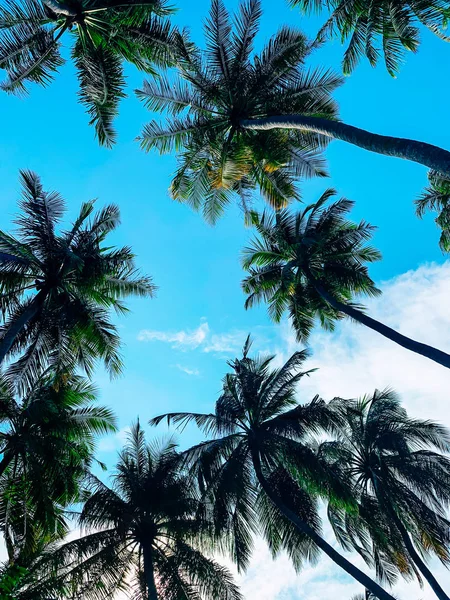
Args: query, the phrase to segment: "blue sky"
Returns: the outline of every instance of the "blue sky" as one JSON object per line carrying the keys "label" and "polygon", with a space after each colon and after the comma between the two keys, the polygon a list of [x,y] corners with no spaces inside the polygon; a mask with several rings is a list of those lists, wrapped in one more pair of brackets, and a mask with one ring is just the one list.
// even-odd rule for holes
{"label": "blue sky", "polygon": [[[245,312],[240,284],[242,274],[238,258],[252,231],[243,227],[242,216],[234,206],[214,229],[203,222],[200,216],[169,198],[168,190],[175,157],[143,153],[134,139],[151,116],[131,92],[142,84],[142,74],[128,68],[129,98],[123,101],[117,124],[120,139],[114,150],[99,149],[83,109],[77,102],[77,82],[69,62],[46,90],[34,86],[25,100],[1,94],[0,193],[3,209],[0,227],[8,229],[17,206],[19,168],[29,168],[41,175],[45,188],[59,190],[67,200],[69,217],[73,217],[83,201],[98,197],[98,207],[111,202],[120,205],[123,223],[112,241],[133,246],[142,270],[153,276],[159,290],[155,300],[131,302],[132,313],[120,322],[126,368],[122,378],[111,383],[100,370],[97,377],[103,401],[114,407],[122,430],[139,414],[142,422],[161,412],[176,410],[210,410],[219,392],[227,361],[249,331],[255,336],[257,349],[285,352],[296,348],[285,325],[273,327],[262,308]],[[309,203],[330,185],[356,202],[354,218],[364,218],[379,227],[374,240],[385,259],[372,267],[372,275],[380,282],[389,280],[388,291],[400,281],[401,295],[392,292],[392,311],[384,309],[393,326],[402,322],[403,308],[414,305],[422,317],[421,304],[414,304],[401,277],[428,262],[441,264],[445,261],[438,248],[438,232],[431,218],[420,221],[414,215],[413,201],[426,184],[426,168],[411,163],[379,156],[333,141],[327,152],[331,178],[307,182],[302,186],[304,200]],[[448,129],[448,80],[450,47],[425,31],[419,54],[409,56],[397,80],[392,79],[381,66],[375,70],[363,63],[336,94],[344,121],[376,132],[414,138],[450,148]],[[288,23],[314,36],[321,19],[302,17],[281,0],[263,0],[264,13],[258,44],[263,43],[281,24]],[[316,336],[315,361],[326,360],[333,345],[347,357],[361,348],[360,328],[356,334],[338,331],[335,337]],[[175,22],[189,27],[196,41],[202,42],[201,25],[210,5],[207,0],[180,0]],[[311,58],[311,64],[339,68],[343,50],[338,42],[328,44]],[[111,464],[119,438],[103,444],[100,458]],[[141,331],[158,332],[162,340],[139,341]],[[427,271],[424,285],[414,298],[422,298],[428,280],[442,290]],[[373,370],[385,382],[384,364],[377,362]],[[426,320],[418,333],[424,339],[431,330]],[[325,380],[316,379],[327,393],[335,393]],[[196,433],[188,431],[182,443],[196,439]],[[301,598],[294,593],[272,598]],[[430,381],[436,381],[435,372],[430,366]],[[226,3],[231,10],[238,4],[233,0]],[[380,303],[373,308],[382,312]]]}

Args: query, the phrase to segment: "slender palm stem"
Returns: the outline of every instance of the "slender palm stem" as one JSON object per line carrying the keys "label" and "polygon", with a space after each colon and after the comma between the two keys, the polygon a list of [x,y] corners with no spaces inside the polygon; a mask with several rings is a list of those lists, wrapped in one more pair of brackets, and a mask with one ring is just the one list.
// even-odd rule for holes
{"label": "slender palm stem", "polygon": [[375,492],[378,500],[401,535],[403,542],[411,558],[434,592],[439,599],[440,600],[450,600],[449,596],[444,591],[415,548],[409,534],[400,518],[399,518],[395,509],[392,505],[387,494],[381,492],[377,483],[377,478],[373,478]]}
{"label": "slender palm stem", "polygon": [[246,119],[239,122],[244,129],[261,130],[276,129],[280,128],[287,129],[299,129],[305,131],[312,131],[336,139],[347,142],[372,152],[404,159],[419,163],[444,174],[450,174],[450,152],[434,145],[410,139],[380,135],[337,121],[316,117],[306,116],[299,114],[294,115],[274,116],[255,119]]}
{"label": "slender palm stem", "polygon": [[158,600],[158,596],[154,576],[153,552],[150,544],[142,544],[143,550],[144,571],[144,575],[148,594],[147,599],[150,600]]}
{"label": "slender palm stem", "polygon": [[317,291],[328,304],[337,310],[377,332],[401,346],[425,357],[447,368],[450,368],[450,355],[440,350],[426,344],[414,340],[403,335],[391,328],[365,314],[365,313],[355,308],[337,300],[330,294],[309,274],[306,274]]}
{"label": "slender palm stem", "polygon": [[46,299],[48,293],[46,289],[41,289],[35,296],[31,302],[24,310],[17,319],[14,320],[0,341],[0,364],[1,364],[10,350],[17,336],[32,318],[36,316],[36,315],[42,307]]}
{"label": "slender palm stem", "polygon": [[393,596],[386,592],[383,588],[350,562],[338,552],[327,542],[311,527],[286,506],[282,500],[272,488],[263,473],[259,455],[255,451],[252,456],[255,470],[258,480],[263,490],[278,509],[287,519],[289,519],[298,530],[312,539],[315,544],[336,564],[367,589],[371,591],[374,596],[380,600],[395,600]]}

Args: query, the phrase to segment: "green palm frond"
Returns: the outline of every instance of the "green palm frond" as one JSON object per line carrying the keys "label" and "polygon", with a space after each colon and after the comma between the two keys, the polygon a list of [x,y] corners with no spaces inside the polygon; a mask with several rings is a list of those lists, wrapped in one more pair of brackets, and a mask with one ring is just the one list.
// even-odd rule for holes
{"label": "green palm frond", "polygon": [[321,134],[286,130],[258,131],[245,130],[240,124],[243,119],[273,115],[285,110],[334,119],[337,115],[337,107],[330,95],[341,82],[341,78],[326,71],[307,71],[303,65],[313,46],[299,30],[285,27],[272,37],[258,55],[253,48],[262,12],[260,0],[251,0],[241,3],[233,21],[221,0],[213,0],[205,28],[206,46],[204,50],[198,49],[185,35],[178,38],[176,55],[177,77],[161,75],[156,82],[148,81],[136,94],[150,110],[164,113],[167,118],[163,123],[152,121],[145,126],[140,138],[141,146],[146,152],[154,149],[162,153],[177,151],[179,165],[171,186],[171,196],[202,212],[206,220],[214,223],[233,199],[240,204],[247,219],[256,191],[276,210],[299,198],[298,179],[326,175],[325,163],[321,155],[329,140]]}
{"label": "green palm frond", "polygon": [[327,36],[339,37],[344,44],[348,39],[348,45],[344,55],[343,64],[344,73],[349,74],[355,69],[361,58],[365,56],[373,67],[377,64],[382,54],[387,70],[392,76],[396,76],[404,60],[404,54],[408,51],[416,52],[420,42],[419,25],[423,25],[445,40],[450,40],[445,34],[448,3],[442,0],[398,0],[394,2],[386,2],[382,0],[372,0],[362,3],[357,0],[288,0],[291,5],[299,8],[304,13],[318,12],[323,9],[330,11],[330,15],[318,36],[318,41]]}
{"label": "green palm frond", "polygon": [[373,234],[373,227],[365,222],[353,223],[346,217],[354,204],[345,198],[326,205],[336,192],[328,189],[318,202],[295,214],[287,210],[280,211],[274,215],[269,213],[253,214],[252,222],[258,234],[243,252],[242,265],[248,273],[242,284],[243,290],[247,294],[246,309],[263,301],[267,304],[270,317],[278,323],[287,312],[300,342],[307,340],[317,319],[324,329],[333,330],[335,322],[344,316],[331,306],[318,290],[318,283],[326,289],[329,294],[343,303],[354,304],[354,297],[358,295],[375,296],[380,294],[369,274],[367,264],[380,260],[380,252],[366,244]]}

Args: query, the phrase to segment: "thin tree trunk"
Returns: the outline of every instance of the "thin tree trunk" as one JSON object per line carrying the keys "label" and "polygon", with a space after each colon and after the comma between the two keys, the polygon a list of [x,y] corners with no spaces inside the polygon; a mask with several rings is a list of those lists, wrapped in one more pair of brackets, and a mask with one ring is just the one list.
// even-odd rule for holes
{"label": "thin tree trunk", "polygon": [[291,129],[298,129],[306,131],[312,131],[336,139],[347,142],[367,150],[384,155],[396,157],[419,163],[444,174],[450,175],[450,152],[430,144],[414,140],[375,134],[359,128],[337,121],[295,114],[296,115],[274,116],[262,118],[241,120],[240,124],[244,129],[263,130],[278,128]]}
{"label": "thin tree trunk", "polygon": [[19,317],[13,322],[0,340],[0,364],[1,364],[10,350],[17,336],[31,319],[36,315],[42,306],[47,295],[47,291],[42,288],[35,296],[30,304],[25,309]]}
{"label": "thin tree trunk", "polygon": [[308,274],[307,276],[317,291],[327,303],[338,311],[343,313],[403,347],[427,358],[447,368],[450,368],[450,355],[440,350],[426,344],[416,341],[401,334],[393,329],[374,319],[357,309],[337,300],[322,287],[313,277]]}
{"label": "thin tree trunk", "polygon": [[147,588],[147,600],[158,600],[158,596],[155,582],[154,573],[153,552],[151,546],[152,545],[144,544],[143,545],[144,574]]}
{"label": "thin tree trunk", "polygon": [[394,597],[387,592],[378,584],[339,553],[312,528],[283,503],[282,499],[274,492],[270,484],[266,479],[263,473],[259,457],[254,455],[253,460],[255,471],[259,482],[263,490],[278,509],[286,518],[290,520],[297,529],[309,537],[330,559],[375,596],[380,600],[395,600]]}
{"label": "thin tree trunk", "polygon": [[379,494],[378,485],[374,481],[375,485],[374,485],[377,497],[381,505],[384,506],[388,515],[392,520],[394,524],[401,536],[404,544],[411,558],[434,592],[439,599],[440,600],[450,600],[449,596],[444,591],[432,573],[416,550],[407,530],[398,516],[394,508],[385,494]]}

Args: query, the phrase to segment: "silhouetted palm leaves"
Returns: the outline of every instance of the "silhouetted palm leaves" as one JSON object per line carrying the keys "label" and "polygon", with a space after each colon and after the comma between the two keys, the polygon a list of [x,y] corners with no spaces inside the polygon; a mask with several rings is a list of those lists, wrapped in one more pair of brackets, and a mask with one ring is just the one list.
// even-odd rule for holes
{"label": "silhouetted palm leaves", "polygon": [[8,367],[7,374],[17,387],[31,382],[50,365],[59,371],[70,370],[78,364],[90,375],[96,359],[102,359],[108,371],[113,375],[120,372],[122,363],[119,353],[120,340],[115,326],[110,319],[110,309],[120,314],[127,310],[122,300],[132,295],[150,297],[155,289],[149,277],[142,276],[136,269],[132,251],[129,247],[117,248],[105,246],[106,238],[120,223],[119,209],[112,204],[94,214],[94,202],[84,203],[76,220],[69,229],[58,232],[57,228],[65,211],[63,199],[56,192],[45,192],[38,176],[31,172],[21,172],[23,193],[20,205],[21,212],[16,221],[18,227],[17,238],[0,230],[0,306],[5,320],[0,329],[0,361],[6,357],[10,360],[20,354],[19,359]]}
{"label": "silhouetted palm leaves", "polygon": [[168,22],[159,18],[169,13],[164,0],[72,0],[65,3],[57,0],[7,0],[0,9],[0,68],[6,69],[7,77],[0,87],[9,93],[26,94],[28,82],[47,85],[64,62],[61,53],[62,40],[71,41],[71,57],[75,64],[80,86],[79,98],[86,107],[100,144],[110,147],[115,141],[116,136],[112,123],[117,114],[119,101],[124,97],[125,79],[123,73],[123,61],[130,62],[145,72],[154,72],[154,66],[167,66],[171,61],[171,48],[177,35]]}
{"label": "silhouetted palm leaves", "polygon": [[80,525],[89,532],[79,539],[66,544],[42,561],[43,572],[56,568],[56,579],[60,578],[67,590],[73,589],[83,599],[111,598],[123,586],[134,589],[133,598],[153,600],[191,600],[195,598],[207,600],[240,600],[241,596],[229,572],[215,561],[205,556],[204,550],[213,551],[211,524],[205,517],[205,512],[195,493],[192,479],[180,469],[180,461],[173,443],[146,445],[142,427],[137,424],[132,428],[127,445],[120,453],[113,489],[91,476],[91,495],[86,502],[80,516]]}
{"label": "silhouetted palm leaves", "polygon": [[201,210],[208,221],[214,222],[237,193],[245,209],[250,204],[252,191],[257,188],[272,207],[279,208],[300,196],[295,183],[301,177],[324,176],[325,168],[320,154],[329,139],[317,133],[291,130],[247,131],[240,124],[240,120],[262,115],[298,112],[335,119],[338,111],[330,93],[342,82],[340,78],[329,71],[306,68],[304,64],[314,47],[300,31],[286,27],[281,28],[257,55],[253,50],[253,43],[259,27],[261,8],[259,0],[253,0],[241,5],[233,28],[228,14],[221,0],[213,0],[209,17],[205,24],[206,49],[202,51],[181,41],[178,50],[178,78],[174,81],[166,76],[145,83],[138,95],[151,111],[165,111],[168,116],[167,123],[150,122],[142,132],[141,145],[145,150],[156,149],[163,153],[179,150],[179,167],[171,186],[172,197]]}
{"label": "silhouetted palm leaves", "polygon": [[394,77],[398,71],[405,51],[416,51],[420,42],[419,25],[423,25],[448,42],[449,38],[444,33],[450,13],[450,7],[447,0],[289,0],[291,5],[300,7],[305,13],[324,8],[332,13],[319,33],[319,37],[330,36],[340,36],[342,41],[349,40],[343,61],[343,71],[349,75],[354,69],[362,56],[366,56],[372,66],[376,65],[382,55],[387,69]]}

